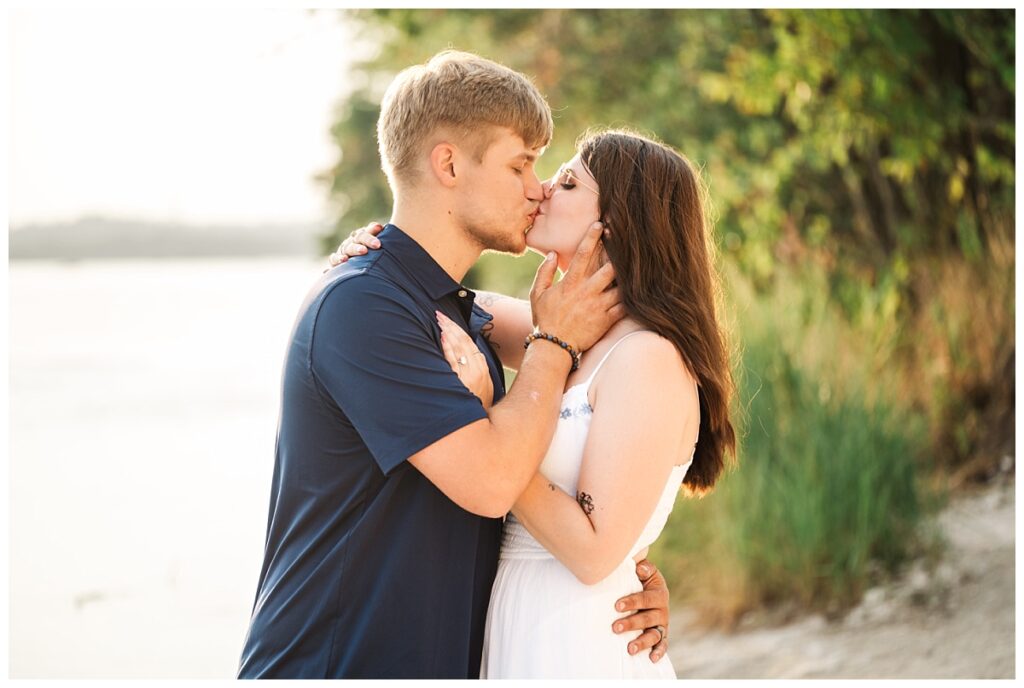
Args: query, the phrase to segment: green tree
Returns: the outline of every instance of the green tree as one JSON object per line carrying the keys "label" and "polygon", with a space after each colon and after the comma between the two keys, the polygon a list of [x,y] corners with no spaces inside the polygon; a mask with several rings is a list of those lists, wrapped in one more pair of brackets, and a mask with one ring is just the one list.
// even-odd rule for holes
{"label": "green tree", "polygon": [[[710,501],[688,502],[674,514],[690,527],[672,529],[658,546],[670,576],[693,576],[682,589],[714,591],[712,616],[732,618],[745,607],[789,596],[812,606],[854,602],[867,583],[868,559],[895,566],[914,551],[912,531],[929,498],[917,493],[916,460],[959,478],[983,472],[1014,448],[1014,310],[1015,16],[1012,10],[429,10],[391,9],[345,12],[380,51],[356,69],[362,85],[345,101],[332,131],[341,155],[324,177],[342,210],[324,248],[332,248],[353,228],[388,215],[391,199],[377,158],[374,130],[381,95],[395,73],[448,47],[477,52],[530,75],[553,107],[557,132],[539,170],[549,173],[572,155],[575,138],[591,126],[628,126],[661,139],[698,164],[709,187],[736,340],[743,342],[735,363],[741,384],[737,412],[747,428],[741,446],[741,468]],[[465,280],[473,286],[524,294],[537,262],[487,254]]]}
{"label": "green tree", "polygon": [[[1012,10],[430,10],[388,9],[345,12],[380,48],[378,54],[357,67],[364,84],[346,101],[333,131],[341,154],[337,165],[325,175],[343,210],[324,246],[333,247],[348,230],[388,214],[390,196],[377,159],[373,133],[380,97],[394,73],[448,47],[475,51],[531,75],[555,112],[556,135],[540,169],[548,172],[571,155],[575,137],[592,125],[630,126],[673,145],[701,167],[711,190],[722,256],[765,293],[782,273],[816,268],[827,273],[831,300],[864,335],[883,338],[905,373],[900,386],[908,404],[930,415],[932,448],[938,457],[960,465],[983,449],[990,454],[1012,440],[1013,294],[1015,36]],[[487,256],[466,280],[483,286],[523,292],[536,263]],[[971,330],[971,313],[984,312],[996,334],[984,338]]]}

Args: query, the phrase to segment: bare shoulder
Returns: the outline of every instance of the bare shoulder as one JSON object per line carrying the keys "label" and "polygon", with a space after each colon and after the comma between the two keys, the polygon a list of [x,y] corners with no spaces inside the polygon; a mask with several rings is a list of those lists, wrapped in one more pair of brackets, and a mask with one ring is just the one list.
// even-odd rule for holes
{"label": "bare shoulder", "polygon": [[676,402],[684,406],[692,395],[695,403],[697,397],[693,391],[695,378],[672,341],[654,332],[642,331],[622,341],[611,353],[593,381],[595,400],[603,386],[619,390],[628,389],[633,391],[627,396],[657,394],[660,402]]}

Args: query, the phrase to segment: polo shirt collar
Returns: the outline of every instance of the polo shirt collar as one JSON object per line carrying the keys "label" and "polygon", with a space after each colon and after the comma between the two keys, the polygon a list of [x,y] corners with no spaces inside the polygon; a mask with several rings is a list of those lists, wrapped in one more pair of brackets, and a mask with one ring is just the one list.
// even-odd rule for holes
{"label": "polo shirt collar", "polygon": [[454,280],[430,255],[425,249],[394,224],[388,223],[379,234],[383,248],[389,252],[405,267],[409,270],[410,275],[432,299],[436,300],[465,288]]}

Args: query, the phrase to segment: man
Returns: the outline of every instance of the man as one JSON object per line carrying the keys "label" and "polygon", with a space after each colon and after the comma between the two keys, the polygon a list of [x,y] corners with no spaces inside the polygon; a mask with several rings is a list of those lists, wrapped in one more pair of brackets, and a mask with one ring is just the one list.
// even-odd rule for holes
{"label": "man", "polygon": [[[382,163],[394,194],[392,221],[381,233],[386,247],[327,272],[311,291],[298,313],[287,356],[264,562],[238,677],[477,678],[486,610],[497,561],[502,518],[536,471],[553,433],[564,383],[575,357],[544,339],[529,346],[513,388],[506,396],[501,366],[480,330],[491,319],[460,281],[485,248],[521,254],[543,191],[532,166],[549,142],[553,127],[547,102],[523,75],[476,56],[448,51],[397,76],[384,97],[378,128]],[[531,297],[537,328],[584,351],[625,313],[613,288],[611,265],[597,268],[598,225],[589,233],[565,277],[554,287],[555,262],[550,256],[538,270]],[[440,311],[473,335],[488,364],[494,389],[494,404],[489,410],[463,385],[444,358],[435,313]],[[639,593],[628,608],[638,609],[645,601]],[[650,613],[628,623],[640,629]],[[661,633],[640,643],[649,648]]]}

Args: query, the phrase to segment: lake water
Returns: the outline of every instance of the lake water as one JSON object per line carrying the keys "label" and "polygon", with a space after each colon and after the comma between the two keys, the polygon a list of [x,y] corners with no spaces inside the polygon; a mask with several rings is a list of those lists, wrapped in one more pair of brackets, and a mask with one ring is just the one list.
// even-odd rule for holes
{"label": "lake water", "polygon": [[325,264],[303,259],[10,263],[10,550],[10,674],[12,678],[219,678],[234,677],[262,560],[284,349],[298,305]]}

